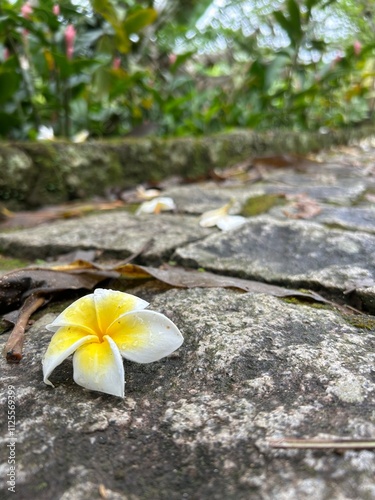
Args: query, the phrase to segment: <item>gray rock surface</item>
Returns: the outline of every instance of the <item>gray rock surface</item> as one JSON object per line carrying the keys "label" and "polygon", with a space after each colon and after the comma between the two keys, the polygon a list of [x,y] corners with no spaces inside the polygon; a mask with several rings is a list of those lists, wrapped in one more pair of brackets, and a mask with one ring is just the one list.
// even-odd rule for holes
{"label": "gray rock surface", "polygon": [[56,388],[47,387],[42,383],[41,358],[51,336],[43,327],[54,317],[47,314],[28,331],[24,358],[20,365],[2,365],[3,405],[7,386],[14,385],[17,395],[17,498],[54,498],[64,494],[66,498],[99,498],[100,484],[125,498],[289,498],[299,494],[306,498],[359,498],[370,498],[374,493],[375,456],[371,451],[347,452],[342,455],[326,452],[273,450],[268,440],[283,437],[336,436],[366,438],[375,434],[373,407],[375,384],[373,376],[375,333],[352,326],[336,312],[288,303],[276,298],[219,289],[167,290],[148,290],[141,287],[134,291],[140,296],[153,297],[150,308],[164,312],[179,326],[185,337],[185,344],[171,358],[149,365],[125,364],[127,394],[124,400],[86,391],[73,383],[71,362],[67,361],[56,370],[52,378]]}
{"label": "gray rock surface", "polygon": [[[167,315],[180,329],[185,339],[181,348],[166,359],[147,365],[125,362],[126,394],[125,400],[85,390],[73,382],[71,358],[60,365],[51,376],[55,389],[43,384],[41,360],[52,334],[44,328],[71,302],[57,302],[38,314],[26,334],[23,359],[18,365],[1,362],[0,404],[6,411],[8,386],[13,386],[16,396],[16,494],[8,491],[7,479],[10,436],[6,417],[1,420],[0,477],[1,498],[83,500],[99,499],[128,500],[274,500],[354,500],[375,498],[375,446],[360,450],[274,449],[272,442],[284,438],[338,438],[375,440],[375,250],[373,184],[375,172],[369,164],[369,148],[355,147],[352,168],[346,163],[351,156],[342,152],[322,154],[322,166],[301,173],[287,169],[269,170],[258,184],[204,184],[170,188],[178,209],[177,213],[135,216],[125,211],[106,212],[75,220],[47,224],[31,229],[0,233],[0,247],[5,254],[34,259],[52,257],[78,248],[102,250],[101,258],[125,258],[154,237],[154,245],[141,255],[139,262],[154,266],[171,259],[187,267],[201,267],[219,274],[233,275],[286,286],[316,289],[332,300],[365,309],[355,316],[347,309],[225,288],[173,288],[156,281],[109,283],[151,302],[149,308]],[[298,221],[290,217],[296,199],[285,196],[285,206],[268,208],[265,213],[252,216],[238,229],[222,233],[216,227],[203,229],[198,225],[200,211],[217,208],[235,196],[234,212],[243,210],[250,200],[271,192],[305,196],[308,186],[323,194],[323,187],[334,187],[337,194],[312,198],[322,210]],[[0,335],[0,347],[5,346],[7,334]]]}
{"label": "gray rock surface", "polygon": [[[353,206],[345,207],[340,207],[325,205],[321,205],[321,212],[315,216],[314,221],[321,222],[328,228],[344,229],[364,231],[367,233],[375,233],[375,206],[366,208]],[[277,208],[270,210],[270,214],[281,219],[287,220],[286,209]]]}
{"label": "gray rock surface", "polygon": [[301,221],[277,221],[267,216],[255,217],[234,231],[212,235],[197,243],[193,243],[177,250],[175,256],[179,263],[193,267],[201,267],[245,278],[288,285],[295,287],[336,289],[342,292],[348,289],[352,281],[375,277],[375,237],[365,232],[346,231],[329,229],[317,223]]}
{"label": "gray rock surface", "polygon": [[[145,215],[134,216],[123,210],[119,212],[112,212],[88,216],[84,218],[57,222],[50,225],[45,225],[30,229],[0,234],[0,246],[5,252],[14,256],[25,257],[32,259],[44,258],[66,253],[79,249],[101,251],[105,257],[115,257],[123,259],[138,251],[152,240],[151,247],[144,252],[144,257],[154,264],[159,264],[167,259],[177,247],[181,246],[210,234],[210,230],[199,227],[197,219],[181,215],[160,214],[159,216]],[[27,235],[27,244],[24,236]]]}

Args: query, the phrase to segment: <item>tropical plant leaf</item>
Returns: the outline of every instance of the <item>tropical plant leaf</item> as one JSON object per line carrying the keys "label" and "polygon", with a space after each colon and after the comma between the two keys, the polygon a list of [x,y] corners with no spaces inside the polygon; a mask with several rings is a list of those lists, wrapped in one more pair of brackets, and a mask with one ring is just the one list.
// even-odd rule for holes
{"label": "tropical plant leaf", "polygon": [[121,21],[118,16],[118,14],[114,6],[110,0],[91,0],[92,5],[95,11],[99,14],[110,24],[113,29],[115,33],[116,44],[117,48],[121,53],[126,53],[130,51],[131,43],[128,37],[128,33],[122,25]]}
{"label": "tropical plant leaf", "polygon": [[122,25],[124,29],[129,35],[133,33],[137,33],[145,27],[153,23],[156,19],[158,14],[155,9],[150,8],[148,9],[141,9],[127,16],[124,21]]}
{"label": "tropical plant leaf", "polygon": [[291,25],[293,29],[293,36],[295,40],[300,40],[302,36],[303,32],[302,31],[301,16],[299,7],[298,3],[294,0],[288,0],[287,3],[287,8]]}
{"label": "tropical plant leaf", "polygon": [[118,16],[113,4],[110,0],[90,0],[92,5],[93,9],[99,14],[113,27],[118,25]]}
{"label": "tropical plant leaf", "polygon": [[0,71],[0,103],[4,103],[8,101],[11,96],[17,91],[19,85],[20,77],[17,73],[9,71]]}

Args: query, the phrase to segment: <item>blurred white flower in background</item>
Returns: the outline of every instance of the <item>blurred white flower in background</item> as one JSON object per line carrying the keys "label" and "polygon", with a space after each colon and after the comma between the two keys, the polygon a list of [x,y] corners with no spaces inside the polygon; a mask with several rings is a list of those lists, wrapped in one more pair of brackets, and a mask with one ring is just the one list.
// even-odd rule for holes
{"label": "blurred white flower in background", "polygon": [[223,231],[226,231],[234,229],[244,224],[247,220],[245,217],[238,215],[230,215],[229,211],[232,205],[232,202],[230,202],[225,205],[217,209],[204,212],[201,216],[199,223],[200,227],[212,227],[216,226]]}
{"label": "blurred white flower in background", "polygon": [[71,137],[72,142],[77,143],[82,143],[86,141],[89,136],[89,132],[86,130],[81,130]]}
{"label": "blurred white flower in background", "polygon": [[54,134],[53,128],[43,125],[41,125],[38,130],[37,140],[47,140],[52,141],[55,139]]}
{"label": "blurred white flower in background", "polygon": [[136,211],[136,215],[143,214],[148,214],[152,213],[157,214],[163,211],[172,211],[176,210],[176,206],[174,200],[169,197],[159,197],[143,202]]}

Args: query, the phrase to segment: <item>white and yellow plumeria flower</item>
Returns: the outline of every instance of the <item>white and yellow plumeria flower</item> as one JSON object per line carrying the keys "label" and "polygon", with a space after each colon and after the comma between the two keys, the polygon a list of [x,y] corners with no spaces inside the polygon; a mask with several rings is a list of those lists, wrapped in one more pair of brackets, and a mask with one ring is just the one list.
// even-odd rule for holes
{"label": "white and yellow plumeria flower", "polygon": [[82,143],[86,141],[89,136],[89,132],[86,130],[82,130],[73,135],[71,139],[73,143]]}
{"label": "white and yellow plumeria flower", "polygon": [[176,209],[176,206],[173,199],[169,197],[159,197],[143,202],[136,211],[136,215],[150,213],[158,214],[163,211],[172,211]]}
{"label": "white and yellow plumeria flower", "polygon": [[229,211],[232,205],[232,202],[230,202],[225,205],[217,209],[208,211],[202,214],[199,223],[201,227],[211,227],[216,226],[223,231],[226,231],[237,228],[246,222],[246,218],[242,216],[238,215],[229,215]]}
{"label": "white and yellow plumeria flower", "polygon": [[55,139],[54,134],[53,128],[43,125],[41,125],[38,130],[37,139],[38,140],[47,140],[52,141]]}
{"label": "white and yellow plumeria flower", "polygon": [[160,193],[160,191],[161,190],[149,188],[151,189],[145,189],[142,185],[137,187],[136,191],[136,195],[139,200],[150,200],[154,198],[159,197]]}
{"label": "white and yellow plumeria flower", "polygon": [[160,359],[170,354],[182,345],[184,339],[177,327],[166,316],[154,311],[144,310],[149,304],[144,300],[132,295],[114,290],[96,289],[94,293],[80,298],[63,311],[52,323],[46,326],[48,330],[56,332],[53,336],[43,359],[43,367],[44,383],[54,386],[49,379],[50,373],[70,355],[74,353],[73,360],[73,376],[76,383],[88,389],[103,392],[124,398],[124,370],[122,357],[140,363],[149,363]]}

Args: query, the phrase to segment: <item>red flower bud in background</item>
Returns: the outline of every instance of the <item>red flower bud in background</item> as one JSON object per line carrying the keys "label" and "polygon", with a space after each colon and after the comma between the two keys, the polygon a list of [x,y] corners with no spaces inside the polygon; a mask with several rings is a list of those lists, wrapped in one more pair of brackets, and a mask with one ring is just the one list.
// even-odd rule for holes
{"label": "red flower bud in background", "polygon": [[169,54],[168,57],[169,62],[171,65],[175,63],[177,58],[177,55],[173,53],[171,54]]}
{"label": "red flower bud in background", "polygon": [[66,28],[65,33],[66,53],[68,59],[72,59],[74,50],[74,42],[76,35],[76,31],[73,25],[69,24]]}
{"label": "red flower bud in background", "polygon": [[55,16],[58,16],[60,13],[60,6],[57,4],[56,3],[53,7],[52,11]]}
{"label": "red flower bud in background", "polygon": [[26,3],[22,5],[21,10],[21,14],[23,18],[29,19],[33,11],[33,7],[31,6],[29,2],[26,2]]}
{"label": "red flower bud in background", "polygon": [[354,53],[354,54],[358,56],[360,53],[362,48],[362,44],[357,40],[355,40],[353,45]]}
{"label": "red flower bud in background", "polygon": [[116,70],[120,68],[121,64],[121,59],[120,57],[116,57],[113,59],[112,68]]}

